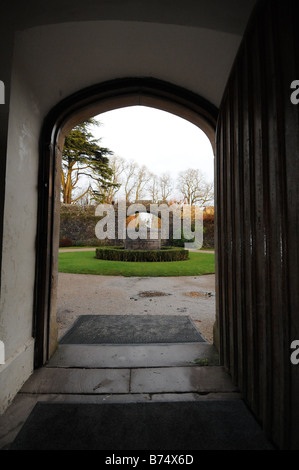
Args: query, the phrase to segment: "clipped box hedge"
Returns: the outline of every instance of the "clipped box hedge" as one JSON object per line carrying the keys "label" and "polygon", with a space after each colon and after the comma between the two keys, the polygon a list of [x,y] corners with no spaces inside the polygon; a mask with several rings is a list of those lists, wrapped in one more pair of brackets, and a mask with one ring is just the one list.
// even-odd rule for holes
{"label": "clipped box hedge", "polygon": [[180,261],[187,260],[189,256],[189,251],[181,248],[167,247],[162,247],[161,250],[126,250],[122,247],[112,246],[114,247],[110,247],[101,247],[96,249],[96,258],[98,259],[114,261],[142,262],[159,262]]}

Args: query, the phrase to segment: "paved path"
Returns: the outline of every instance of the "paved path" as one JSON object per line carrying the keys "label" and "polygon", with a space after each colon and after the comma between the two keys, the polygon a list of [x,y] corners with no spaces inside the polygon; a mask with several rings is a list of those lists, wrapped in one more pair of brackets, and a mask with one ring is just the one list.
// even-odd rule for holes
{"label": "paved path", "polygon": [[57,309],[57,319],[59,327],[59,338],[67,331],[79,315],[103,314],[108,315],[189,315],[200,332],[209,342],[213,342],[213,327],[215,320],[215,275],[172,277],[132,277],[110,276],[75,274],[59,273],[58,282]]}

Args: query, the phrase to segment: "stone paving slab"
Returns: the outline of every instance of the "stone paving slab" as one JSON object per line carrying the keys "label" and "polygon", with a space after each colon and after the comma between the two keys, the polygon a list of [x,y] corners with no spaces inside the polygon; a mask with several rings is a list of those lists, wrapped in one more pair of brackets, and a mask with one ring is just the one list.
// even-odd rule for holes
{"label": "stone paving slab", "polygon": [[200,344],[180,344],[158,345],[136,345],[132,346],[124,345],[111,346],[91,345],[59,345],[58,349],[46,367],[75,367],[98,368],[121,368],[183,366],[194,366],[202,364],[209,365],[219,365],[219,360],[218,355],[213,345],[205,342]]}
{"label": "stone paving slab", "polygon": [[211,392],[233,392],[237,391],[236,387],[233,385],[229,376],[221,366],[208,366],[206,367],[169,367],[133,369],[86,369],[44,368],[37,371],[25,384],[20,391],[23,393],[62,393],[85,394],[122,393],[165,393],[188,392],[208,393]]}
{"label": "stone paving slab", "polygon": [[85,394],[116,393],[129,393],[130,369],[79,369],[43,368],[36,371],[29,379],[21,389],[21,393],[62,393]]}
{"label": "stone paving slab", "polygon": [[200,393],[217,392],[234,392],[238,389],[232,384],[231,379],[222,367],[218,366],[209,366],[205,367],[181,367],[159,368],[137,369],[132,370],[130,387],[131,393],[157,393],[180,392],[196,392]]}

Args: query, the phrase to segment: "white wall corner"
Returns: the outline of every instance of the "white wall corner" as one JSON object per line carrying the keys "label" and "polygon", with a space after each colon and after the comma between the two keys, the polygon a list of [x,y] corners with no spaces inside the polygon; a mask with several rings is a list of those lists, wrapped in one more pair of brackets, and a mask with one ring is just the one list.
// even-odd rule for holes
{"label": "white wall corner", "polygon": [[31,338],[0,366],[0,414],[3,414],[23,385],[33,372],[34,350],[34,339]]}

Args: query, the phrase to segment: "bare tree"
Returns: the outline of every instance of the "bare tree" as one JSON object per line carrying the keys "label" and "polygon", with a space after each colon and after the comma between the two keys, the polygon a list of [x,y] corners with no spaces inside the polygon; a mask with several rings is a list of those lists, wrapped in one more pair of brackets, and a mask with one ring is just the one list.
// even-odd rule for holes
{"label": "bare tree", "polygon": [[146,187],[149,182],[151,178],[151,174],[145,165],[141,166],[143,167],[138,167],[135,176],[135,201],[141,200],[144,196],[146,191]]}
{"label": "bare tree", "polygon": [[160,190],[160,194],[162,201],[166,201],[169,197],[171,194],[173,190],[173,183],[169,173],[164,173],[160,176],[159,180]]}
{"label": "bare tree", "polygon": [[136,162],[131,160],[132,161],[126,162],[123,174],[124,181],[123,188],[124,186],[125,197],[127,201],[130,201],[132,197],[136,183],[135,178],[137,166]]}
{"label": "bare tree", "polygon": [[144,165],[140,167],[136,162],[131,160],[125,164],[124,170],[122,174],[123,176],[123,188],[125,195],[126,201],[135,201],[139,200],[143,198],[146,192],[146,188],[151,178],[151,175],[146,166]]}
{"label": "bare tree", "polygon": [[112,171],[112,176],[111,181],[112,185],[109,187],[105,187],[103,188],[99,187],[99,191],[101,194],[104,202],[110,204],[114,201],[116,195],[119,191],[121,187],[122,181],[122,175],[124,172],[126,165],[126,161],[121,157],[114,155],[109,158],[109,165]]}
{"label": "bare tree", "polygon": [[159,179],[154,173],[151,173],[150,176],[150,180],[147,186],[147,189],[150,196],[151,201],[154,203],[158,203],[160,198],[160,194]]}
{"label": "bare tree", "polygon": [[179,173],[178,180],[178,189],[182,194],[184,198],[184,202],[190,205],[195,205],[204,206],[208,203],[212,202],[214,198],[214,190],[213,183],[207,181],[205,175],[197,169],[189,169]]}

